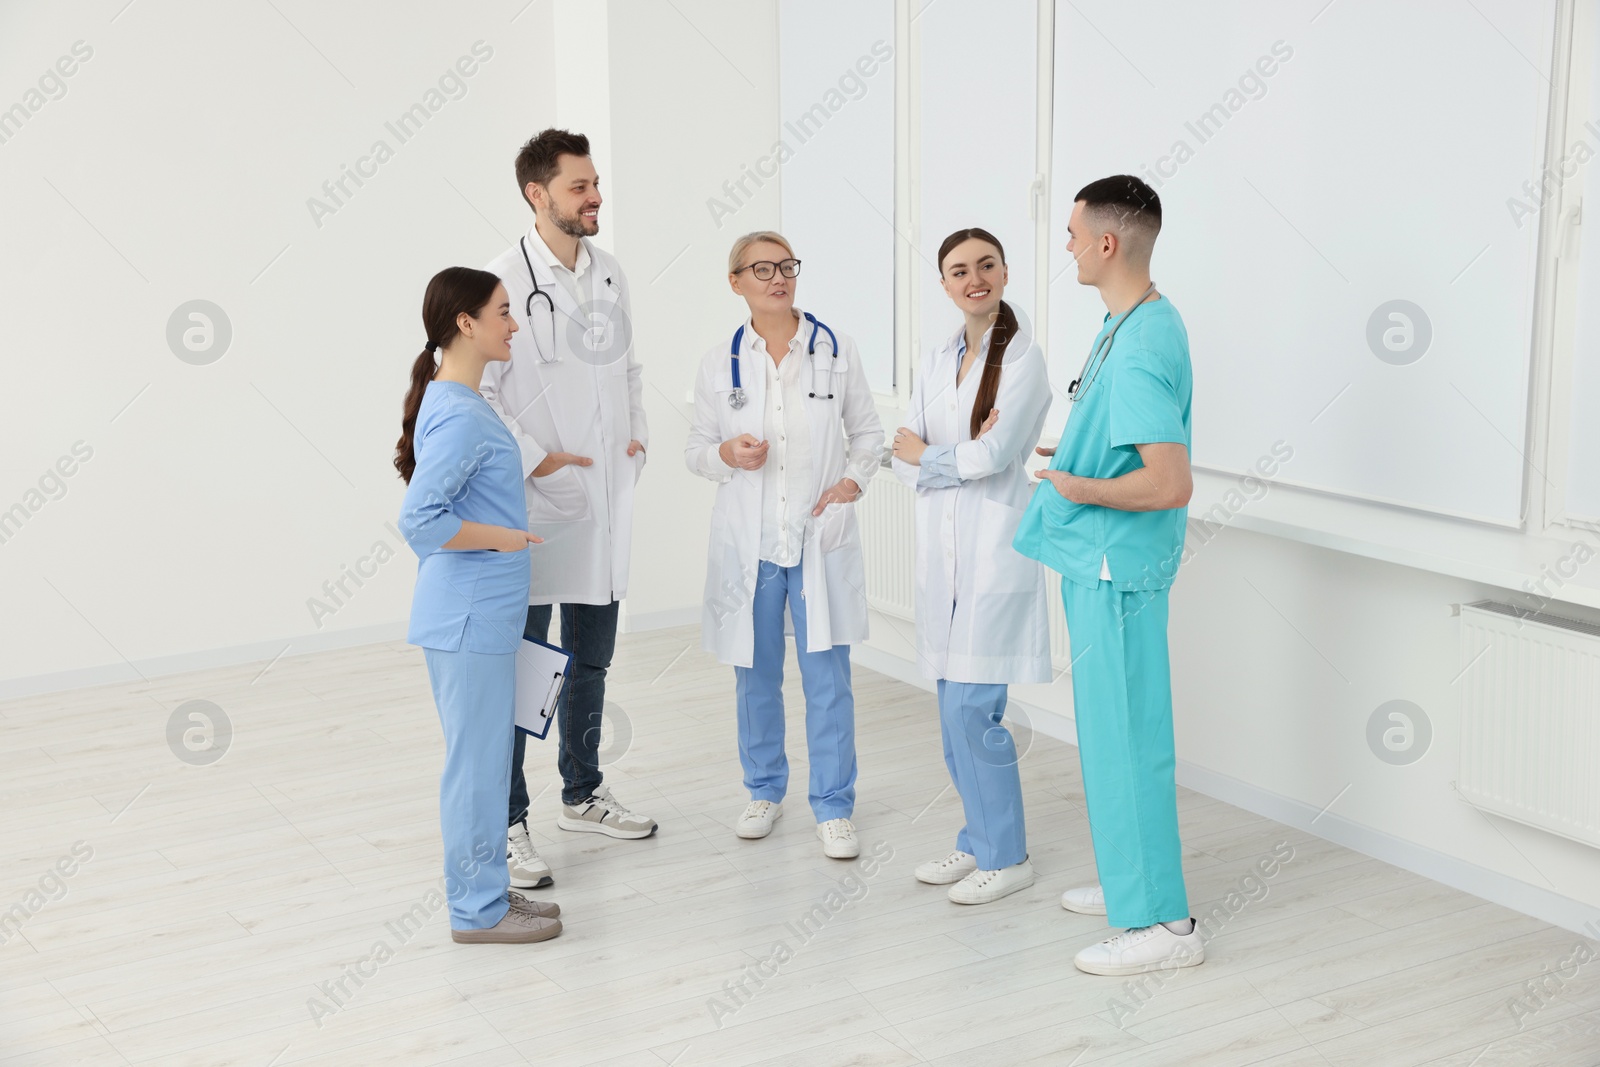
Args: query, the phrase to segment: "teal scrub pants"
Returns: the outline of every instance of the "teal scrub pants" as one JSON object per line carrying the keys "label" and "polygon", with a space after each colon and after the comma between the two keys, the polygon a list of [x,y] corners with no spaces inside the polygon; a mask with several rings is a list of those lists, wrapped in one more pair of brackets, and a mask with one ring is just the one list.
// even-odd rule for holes
{"label": "teal scrub pants", "polygon": [[515,652],[501,654],[423,649],[445,741],[445,759],[440,785],[440,818],[444,849],[445,875],[451,926],[455,929],[480,929],[496,926],[508,910],[509,869],[506,860],[505,806],[510,787],[515,707]]}
{"label": "teal scrub pants", "polygon": [[1063,578],[1062,591],[1073,656],[1072,678],[1079,753],[1095,857],[1111,927],[1138,928],[1161,922],[1179,922],[1189,917],[1177,816],[1172,702],[1167,642],[1168,590],[1123,592],[1104,579],[1091,589]]}

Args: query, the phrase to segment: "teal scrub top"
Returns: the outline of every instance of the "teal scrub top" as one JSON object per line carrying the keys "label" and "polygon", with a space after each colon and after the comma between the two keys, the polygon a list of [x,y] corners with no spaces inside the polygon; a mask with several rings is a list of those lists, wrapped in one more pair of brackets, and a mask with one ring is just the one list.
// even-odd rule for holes
{"label": "teal scrub top", "polygon": [[456,550],[442,548],[469,521],[527,530],[527,520],[520,448],[501,419],[476,390],[459,383],[435,380],[427,385],[412,436],[416,465],[402,504],[398,527],[420,560],[407,637],[408,643],[438,650],[510,654],[519,648],[526,621],[531,573],[530,551]]}
{"label": "teal scrub top", "polygon": [[[1117,331],[1100,370],[1071,411],[1049,468],[1098,479],[1116,478],[1144,466],[1135,445],[1175,441],[1191,447],[1192,376],[1187,333],[1177,309],[1163,296],[1135,308]],[[1100,580],[1103,559],[1108,564],[1114,588],[1127,591],[1164,589],[1172,584],[1181,560],[1188,508],[1135,512],[1069,502],[1046,480],[1035,489],[1013,543],[1017,551],[1041,562],[1077,584],[1095,588]],[[1096,345],[1109,333],[1114,319],[1108,312]]]}

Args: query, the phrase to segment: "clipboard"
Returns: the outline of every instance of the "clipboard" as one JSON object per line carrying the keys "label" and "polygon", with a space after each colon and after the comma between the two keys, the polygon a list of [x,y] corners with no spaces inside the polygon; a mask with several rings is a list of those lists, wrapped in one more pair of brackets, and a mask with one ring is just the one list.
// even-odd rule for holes
{"label": "clipboard", "polygon": [[516,654],[515,697],[515,728],[540,740],[546,737],[554,717],[557,701],[570,668],[572,657],[565,649],[525,637]]}

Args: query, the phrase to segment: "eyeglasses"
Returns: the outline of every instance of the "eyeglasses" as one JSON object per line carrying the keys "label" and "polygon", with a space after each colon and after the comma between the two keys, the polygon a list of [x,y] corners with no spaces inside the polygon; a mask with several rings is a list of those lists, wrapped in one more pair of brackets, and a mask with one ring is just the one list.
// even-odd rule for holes
{"label": "eyeglasses", "polygon": [[769,261],[760,261],[746,265],[733,272],[737,274],[747,270],[751,271],[756,279],[767,282],[773,278],[776,272],[780,271],[785,278],[791,279],[797,277],[800,271],[801,261],[793,257],[776,263]]}

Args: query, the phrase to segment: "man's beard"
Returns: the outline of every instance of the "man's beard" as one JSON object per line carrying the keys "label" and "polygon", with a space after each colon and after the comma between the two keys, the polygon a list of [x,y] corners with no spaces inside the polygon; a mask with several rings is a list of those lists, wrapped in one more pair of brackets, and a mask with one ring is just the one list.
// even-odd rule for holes
{"label": "man's beard", "polygon": [[564,215],[551,204],[550,213],[551,221],[563,234],[578,238],[597,235],[598,231],[598,219],[588,223],[578,212],[571,215]]}

